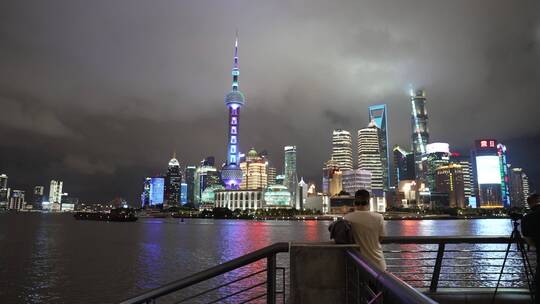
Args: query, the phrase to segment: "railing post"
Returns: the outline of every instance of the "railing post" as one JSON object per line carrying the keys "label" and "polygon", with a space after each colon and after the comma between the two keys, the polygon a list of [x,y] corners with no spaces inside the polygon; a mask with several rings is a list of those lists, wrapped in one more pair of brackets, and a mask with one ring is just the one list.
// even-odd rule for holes
{"label": "railing post", "polygon": [[445,243],[439,243],[438,248],[437,256],[431,281],[430,288],[430,292],[436,292],[438,285],[441,268],[442,264],[442,260],[444,255],[445,247]]}
{"label": "railing post", "polygon": [[271,253],[267,258],[267,294],[266,296],[267,300],[267,304],[275,304],[276,302],[276,255],[275,253]]}

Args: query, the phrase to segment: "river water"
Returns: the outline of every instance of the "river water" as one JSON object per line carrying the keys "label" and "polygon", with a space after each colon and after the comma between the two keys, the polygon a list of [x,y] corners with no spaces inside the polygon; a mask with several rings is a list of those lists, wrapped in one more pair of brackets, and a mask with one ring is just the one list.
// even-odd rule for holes
{"label": "river water", "polygon": [[[285,241],[329,241],[328,221],[259,221],[188,219],[183,222],[177,219],[141,219],[133,223],[116,223],[85,221],[77,221],[69,214],[27,214],[5,213],[0,215],[0,303],[113,303],[168,282],[202,270],[276,242]],[[509,235],[512,228],[508,219],[479,219],[475,220],[422,220],[386,221],[387,234],[392,236]]]}

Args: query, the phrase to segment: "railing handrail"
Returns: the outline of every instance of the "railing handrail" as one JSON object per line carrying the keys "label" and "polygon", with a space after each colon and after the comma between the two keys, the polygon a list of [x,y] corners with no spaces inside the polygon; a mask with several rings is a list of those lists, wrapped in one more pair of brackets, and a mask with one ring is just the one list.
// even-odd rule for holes
{"label": "railing handrail", "polygon": [[381,270],[366,260],[362,258],[357,250],[347,250],[348,256],[371,277],[371,279],[375,281],[387,290],[391,292],[394,297],[400,300],[400,303],[413,304],[437,304],[437,303],[397,277],[389,272]]}
{"label": "railing handrail", "polygon": [[473,244],[494,243],[507,244],[510,240],[510,236],[496,235],[488,235],[484,236],[387,236],[382,239],[382,244],[459,244],[468,243]]}
{"label": "railing handrail", "polygon": [[144,303],[149,300],[165,295],[196,284],[209,279],[236,269],[247,265],[280,252],[288,252],[290,244],[286,242],[279,242],[252,252],[229,261],[210,268],[167,284],[152,290],[143,293],[139,295],[120,302],[122,304],[131,304]]}

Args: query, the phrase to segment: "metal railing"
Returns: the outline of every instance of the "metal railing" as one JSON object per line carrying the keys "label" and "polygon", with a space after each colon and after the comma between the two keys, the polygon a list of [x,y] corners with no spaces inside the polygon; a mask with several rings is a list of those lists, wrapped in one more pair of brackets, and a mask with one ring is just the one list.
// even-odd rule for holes
{"label": "metal railing", "polygon": [[[210,303],[222,303],[228,301],[232,301],[236,303],[246,303],[265,298],[267,303],[276,303],[277,296],[281,294],[281,298],[285,303],[285,269],[277,266],[276,254],[289,251],[289,243],[276,243],[271,245],[224,263],[160,287],[123,301],[122,304],[150,303],[156,303],[156,300],[162,299],[168,302],[179,303],[183,303],[192,301]],[[260,269],[245,275],[241,275],[229,281],[207,289],[192,295],[181,298],[164,298],[187,288],[227,273],[231,273],[240,268],[263,260],[266,260],[266,268]],[[217,298],[210,299],[208,295],[212,293],[224,289],[225,294]],[[277,290],[277,272],[281,270],[282,280],[281,290]],[[243,286],[233,286],[233,284],[248,280],[255,278]]]}
{"label": "metal railing", "polygon": [[382,271],[361,257],[357,250],[346,250],[346,295],[347,303],[381,303],[426,304],[432,304],[437,303],[387,271]]}
{"label": "metal railing", "polygon": [[[438,288],[447,287],[484,288],[494,288],[502,270],[501,284],[506,288],[528,289],[524,276],[523,257],[513,244],[504,269],[501,268],[510,238],[505,236],[434,237],[426,236],[424,237],[387,237],[382,241],[388,270],[409,284],[417,288],[427,289],[431,293],[437,292]],[[530,261],[536,261],[533,257],[535,253],[532,251],[528,253]]]}

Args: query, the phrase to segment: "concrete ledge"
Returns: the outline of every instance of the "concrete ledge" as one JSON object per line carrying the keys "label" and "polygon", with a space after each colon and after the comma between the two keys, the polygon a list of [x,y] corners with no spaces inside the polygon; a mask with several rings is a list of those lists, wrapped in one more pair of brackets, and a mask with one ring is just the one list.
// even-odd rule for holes
{"label": "concrete ledge", "polygon": [[337,245],[331,241],[327,243],[291,243],[290,248],[290,282],[291,292],[290,303],[346,303],[345,292],[346,281],[345,266],[345,250],[351,248],[357,248],[357,245]]}

